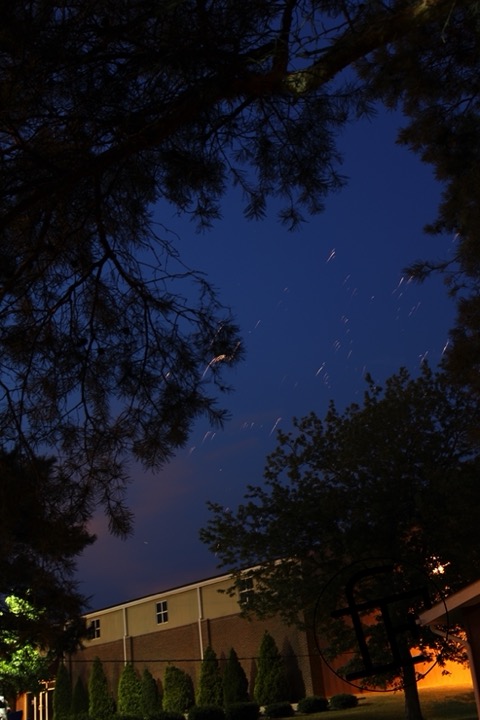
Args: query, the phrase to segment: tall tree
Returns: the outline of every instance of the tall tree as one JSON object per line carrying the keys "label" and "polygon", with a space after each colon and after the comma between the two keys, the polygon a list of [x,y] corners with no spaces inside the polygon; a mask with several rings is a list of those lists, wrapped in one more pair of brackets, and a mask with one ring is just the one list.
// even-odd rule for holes
{"label": "tall tree", "polygon": [[[95,539],[86,529],[87,515],[84,508],[81,490],[73,480],[62,473],[55,473],[55,464],[51,459],[26,457],[15,451],[8,453],[0,449],[0,505],[2,509],[2,520],[0,526],[0,652],[7,658],[16,650],[28,645],[49,650],[60,655],[66,650],[72,650],[84,630],[80,617],[86,603],[72,578],[76,557]],[[16,598],[14,604],[8,598]]]}
{"label": "tall tree", "polygon": [[[331,636],[331,651],[341,652],[345,630],[333,621],[330,612],[341,609],[325,594],[313,621],[314,610],[325,587],[332,588],[340,570],[357,567],[359,563],[382,557],[392,563],[392,582],[388,585],[378,574],[368,579],[369,587],[379,591],[410,598],[408,589],[425,583],[425,577],[434,580],[430,592],[433,601],[444,587],[451,591],[477,578],[480,571],[480,556],[476,542],[480,488],[477,481],[480,459],[476,428],[480,409],[478,399],[469,392],[450,385],[442,373],[434,373],[425,365],[419,377],[413,380],[404,369],[389,379],[381,389],[370,378],[362,407],[353,403],[341,415],[332,403],[323,421],[313,413],[296,422],[293,433],[278,433],[278,447],[267,460],[264,486],[249,486],[245,501],[233,512],[211,502],[211,518],[200,537],[234,575],[236,585],[240,585],[247,567],[255,589],[245,611],[264,616],[279,612],[287,622],[310,623],[315,632]],[[449,655],[458,659],[456,647],[438,643],[430,636],[412,638],[408,632],[409,647],[400,648],[401,662],[386,678],[390,682],[398,671],[405,690],[407,717],[419,719],[420,711],[411,659],[407,656],[412,643],[433,649],[441,663]],[[377,656],[380,646],[371,621],[373,607],[363,600],[371,649]],[[403,622],[408,624],[409,614],[403,606]],[[358,578],[367,577],[363,569]]]}
{"label": "tall tree", "polygon": [[[212,384],[223,387],[222,370],[241,356],[238,331],[203,276],[184,267],[162,222],[173,210],[188,215],[203,228],[220,216],[222,195],[232,182],[244,196],[246,216],[259,219],[266,213],[268,197],[282,198],[281,221],[295,227],[306,213],[321,211],[327,193],[342,187],[334,136],[346,123],[371,110],[377,101],[402,108],[407,120],[399,138],[433,166],[446,191],[433,231],[458,233],[457,257],[451,267],[456,287],[465,282],[456,344],[463,359],[464,374],[477,389],[477,360],[467,351],[477,344],[476,288],[478,284],[477,201],[480,144],[479,101],[479,3],[468,0],[243,0],[176,0],[160,3],[149,0],[62,2],[24,0],[2,6],[0,41],[0,170],[0,430],[5,441],[34,452],[49,447],[81,485],[85,504],[103,503],[115,532],[128,533],[131,519],[123,501],[127,461],[133,457],[150,467],[159,467],[185,442],[194,419],[205,413],[212,422],[223,419]],[[153,221],[153,204],[157,205],[161,222]]]}

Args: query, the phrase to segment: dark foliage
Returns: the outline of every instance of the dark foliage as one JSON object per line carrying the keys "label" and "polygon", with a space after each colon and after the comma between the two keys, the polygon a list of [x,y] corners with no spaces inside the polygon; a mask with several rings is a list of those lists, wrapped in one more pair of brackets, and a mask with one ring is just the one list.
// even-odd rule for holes
{"label": "dark foliage", "polygon": [[117,694],[117,709],[118,713],[135,717],[142,717],[143,713],[142,698],[141,681],[132,663],[127,663],[123,668],[119,680]]}
{"label": "dark foliage", "polygon": [[225,712],[222,706],[214,705],[195,705],[189,709],[188,716],[190,720],[225,720]]}
{"label": "dark foliage", "polygon": [[33,612],[14,614],[6,603],[0,603],[0,647],[3,633],[8,635],[10,652],[16,648],[11,642],[13,632],[20,648],[26,643],[50,650],[54,655],[74,650],[85,631],[84,623],[78,618],[85,605],[85,599],[79,594],[76,584],[72,579],[76,556],[95,539],[87,532],[86,519],[81,507],[81,490],[68,476],[57,472],[53,461],[43,458],[27,457],[16,451],[8,453],[0,449],[0,505],[4,511],[0,529],[0,597],[11,595],[26,601]]}
{"label": "dark foliage", "polygon": [[176,713],[184,713],[194,705],[194,693],[193,682],[190,675],[186,672],[172,665],[168,665],[165,671],[163,686],[164,690],[162,701],[164,711]]}
{"label": "dark foliage", "polygon": [[225,665],[222,677],[223,689],[223,700],[224,706],[232,705],[232,703],[239,703],[248,701],[248,680],[235,650],[231,648]]}
{"label": "dark foliage", "polygon": [[185,716],[184,713],[177,712],[173,711],[162,710],[152,716],[152,720],[185,720]]}
{"label": "dark foliage", "polygon": [[[190,216],[201,229],[220,217],[222,196],[232,183],[244,197],[246,216],[259,219],[267,213],[269,197],[281,201],[280,220],[295,228],[306,214],[322,211],[327,194],[343,186],[334,139],[346,123],[371,112],[378,102],[402,108],[407,119],[398,139],[432,165],[445,190],[438,217],[431,222],[432,231],[457,235],[456,256],[436,265],[448,270],[452,289],[459,294],[459,313],[447,366],[480,393],[478,349],[479,207],[477,195],[480,146],[479,97],[479,3],[466,0],[360,2],[356,0],[242,0],[165,2],[97,0],[33,3],[25,1],[2,5],[0,40],[0,356],[0,428],[3,444],[30,452],[48,451],[62,459],[59,469],[76,478],[83,493],[77,498],[88,515],[99,502],[106,508],[113,532],[127,534],[132,520],[124,501],[127,461],[132,458],[157,469],[183,444],[199,415],[220,423],[226,414],[216,406],[218,390],[224,388],[223,370],[242,357],[238,329],[201,273],[185,268],[164,222],[173,210]],[[433,264],[418,263],[415,273],[423,277]]]}
{"label": "dark foliage", "polygon": [[329,703],[327,698],[320,696],[308,696],[303,698],[298,702],[297,709],[299,713],[306,714],[316,713],[326,711],[328,708]]}
{"label": "dark foliage", "polygon": [[145,668],[141,677],[141,697],[142,717],[147,719],[152,718],[160,712],[161,708],[161,697],[159,689],[159,685],[149,670]]}
{"label": "dark foliage", "polygon": [[[377,573],[362,587],[365,599],[408,592],[427,583],[430,603],[441,600],[443,591],[453,592],[479,577],[480,557],[476,541],[478,505],[480,501],[478,437],[476,431],[480,409],[476,395],[449,383],[448,378],[424,365],[419,376],[413,380],[405,369],[388,379],[383,389],[369,377],[363,405],[353,404],[340,414],[332,403],[323,421],[313,413],[295,423],[292,433],[279,433],[277,449],[268,457],[263,485],[248,487],[245,502],[234,511],[211,503],[213,516],[201,535],[223,564],[234,572],[236,587],[241,587],[246,566],[255,588],[246,611],[265,617],[279,612],[286,621],[313,627],[322,640],[322,650],[330,659],[346,653],[361,664],[356,641],[343,616],[334,621],[328,609],[344,607],[344,584],[331,582],[343,570],[353,573],[355,566],[368,576],[374,558],[387,558],[393,569],[390,577]],[[432,651],[440,662],[447,658],[464,661],[464,655],[457,644],[445,642],[427,631],[412,627],[402,652],[407,662],[374,681],[395,683],[404,688],[412,717],[420,717],[414,672],[409,656],[410,648],[422,648],[427,657]],[[388,649],[382,624],[373,624],[366,610],[363,628],[370,653],[380,665],[386,660]],[[419,597],[407,607],[399,602],[396,610],[403,619],[426,608],[426,599]],[[326,594],[319,603],[319,594],[324,587]],[[353,665],[347,670],[358,671],[361,667]]]}
{"label": "dark foliage", "polygon": [[292,706],[289,702],[285,701],[278,702],[269,704],[265,707],[264,712],[265,717],[270,718],[277,718],[290,717],[295,714],[294,710]]}
{"label": "dark foliage", "polygon": [[96,718],[102,718],[102,720],[113,720],[115,713],[115,704],[109,688],[107,680],[102,663],[97,656],[93,662],[90,673],[88,685],[89,705],[89,715],[92,720]]}
{"label": "dark foliage", "polygon": [[270,705],[287,699],[288,694],[284,662],[273,637],[265,630],[260,646],[259,652],[257,674],[256,674],[253,694],[256,702],[260,705]]}
{"label": "dark foliage", "polygon": [[72,685],[70,675],[65,665],[61,663],[58,669],[55,681],[55,687],[53,695],[53,720],[67,720],[71,714],[72,706]]}
{"label": "dark foliage", "polygon": [[216,654],[214,650],[208,645],[205,649],[200,670],[200,674],[196,696],[196,705],[204,707],[223,706],[223,685]]}
{"label": "dark foliage", "polygon": [[225,706],[225,714],[226,720],[257,720],[260,713],[260,706],[256,703],[251,701],[249,702],[239,702],[231,703]]}
{"label": "dark foliage", "polygon": [[358,705],[358,699],[355,695],[347,693],[341,693],[335,695],[331,697],[329,702],[329,706],[331,710],[341,710],[353,708]]}
{"label": "dark foliage", "polygon": [[379,549],[389,557],[395,557],[423,568],[427,574],[441,561],[444,571],[435,580],[451,590],[475,579],[480,571],[480,556],[475,542],[477,519],[474,509],[480,501],[478,441],[475,432],[480,406],[475,396],[450,384],[443,373],[433,373],[425,364],[416,379],[403,369],[387,380],[384,388],[368,378],[363,405],[353,404],[340,414],[332,403],[323,421],[313,413],[295,422],[292,433],[279,433],[277,449],[267,459],[264,485],[247,487],[246,500],[236,511],[211,503],[212,517],[200,536],[216,553],[223,566],[234,570],[240,587],[243,580],[243,568],[250,567],[255,589],[247,609],[262,616],[278,611],[287,622],[300,622],[303,610],[315,606],[319,587],[342,568],[363,557],[378,557]]}
{"label": "dark foliage", "polygon": [[75,720],[80,720],[88,715],[89,703],[88,691],[82,678],[78,677],[73,688],[72,699],[72,714],[75,718]]}

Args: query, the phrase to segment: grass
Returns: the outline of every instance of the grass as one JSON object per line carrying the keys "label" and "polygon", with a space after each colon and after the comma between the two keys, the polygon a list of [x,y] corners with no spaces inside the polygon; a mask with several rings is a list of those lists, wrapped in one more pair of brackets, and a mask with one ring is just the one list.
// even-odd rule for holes
{"label": "grass", "polygon": [[[478,720],[473,690],[466,688],[442,688],[420,689],[420,698],[422,709],[425,720]],[[302,720],[405,720],[403,693],[371,693],[360,698],[358,707],[347,710],[337,710],[313,715],[301,715]]]}

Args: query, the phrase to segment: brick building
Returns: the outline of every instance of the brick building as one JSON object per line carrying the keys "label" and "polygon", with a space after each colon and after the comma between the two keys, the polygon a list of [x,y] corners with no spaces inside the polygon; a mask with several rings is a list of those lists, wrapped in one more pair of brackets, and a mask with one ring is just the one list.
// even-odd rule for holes
{"label": "brick building", "polygon": [[[234,648],[249,680],[249,692],[253,690],[258,652],[263,635],[266,630],[273,636],[284,659],[289,682],[289,694],[292,702],[311,694],[329,697],[340,692],[359,692],[352,685],[344,681],[322,660],[311,631],[288,627],[278,617],[264,621],[243,619],[240,614],[240,604],[248,601],[248,593],[253,591],[247,581],[242,592],[233,597],[224,592],[232,585],[230,575],[221,575],[88,613],[85,617],[92,637],[84,642],[84,648],[67,659],[68,669],[73,680],[80,676],[87,685],[93,659],[98,656],[102,662],[112,695],[116,698],[119,678],[125,663],[131,662],[140,674],[147,667],[161,685],[163,681],[166,665],[172,664],[188,672],[197,688],[203,652],[208,645],[213,648],[220,662],[229,655],[230,648]],[[47,683],[44,690],[36,697],[23,696],[17,705],[26,720],[51,720],[53,683]],[[472,685],[468,669],[449,664],[450,676],[444,676],[442,668],[424,668],[429,671],[421,682],[421,686]]]}
{"label": "brick building", "polygon": [[294,701],[311,694],[328,696],[338,692],[351,692],[352,688],[335,675],[321,659],[311,634],[286,625],[277,618],[264,621],[243,619],[240,614],[240,603],[248,601],[249,583],[239,595],[231,596],[224,592],[231,584],[230,575],[222,575],[89,613],[86,618],[92,637],[84,643],[84,649],[68,659],[69,671],[74,680],[79,676],[87,683],[93,658],[100,657],[114,697],[125,662],[133,663],[140,675],[145,667],[162,683],[166,666],[172,664],[188,672],[197,686],[203,652],[208,645],[212,647],[221,663],[234,647],[249,681],[249,689],[252,691],[260,642],[266,629],[273,636],[284,659],[288,677],[290,699]]}

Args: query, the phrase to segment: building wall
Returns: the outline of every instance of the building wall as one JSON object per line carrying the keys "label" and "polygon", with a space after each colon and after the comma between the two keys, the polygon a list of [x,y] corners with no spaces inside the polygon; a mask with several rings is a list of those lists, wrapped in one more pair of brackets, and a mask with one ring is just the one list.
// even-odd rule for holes
{"label": "building wall", "polygon": [[[173,664],[188,672],[197,687],[203,653],[208,644],[214,649],[221,665],[225,660],[233,646],[249,680],[249,691],[253,690],[260,644],[265,630],[271,634],[284,658],[289,679],[290,699],[294,701],[311,694],[328,697],[341,692],[357,692],[356,688],[339,678],[321,657],[312,631],[303,632],[287,626],[277,617],[267,621],[247,620],[241,617],[238,596],[232,597],[223,592],[232,584],[228,576],[222,576],[89,613],[86,617],[87,625],[96,621],[99,625],[100,635],[85,641],[84,648],[67,659],[69,671],[74,683],[79,676],[87,687],[92,664],[97,656],[102,661],[112,695],[116,698],[119,678],[126,662],[132,662],[140,675],[147,667],[161,686],[167,664]],[[28,694],[18,699],[17,709],[21,709],[25,720],[51,720],[53,683],[48,683],[37,698]],[[454,685],[471,686],[469,671],[451,663],[445,668],[452,673],[445,678],[444,668],[417,667],[419,672],[428,672],[418,687]],[[468,609],[464,618],[469,629],[473,653],[480,667],[480,604]],[[156,604],[165,601],[168,607],[168,622],[157,623]]]}
{"label": "building wall", "polygon": [[[101,660],[113,694],[115,697],[119,678],[125,662],[132,662],[140,675],[146,667],[161,684],[167,664],[173,664],[189,673],[197,687],[203,653],[207,646],[212,646],[221,664],[227,657],[231,648],[235,649],[249,681],[249,691],[253,689],[260,643],[266,630],[271,634],[284,658],[289,679],[290,700],[294,701],[311,694],[325,695],[352,690],[351,686],[338,679],[321,660],[312,638],[293,627],[287,627],[278,617],[266,621],[247,620],[240,615],[239,597],[224,593],[231,583],[229,576],[223,576],[148,597],[86,615],[87,625],[92,622],[99,627],[100,635],[85,642],[85,648],[70,658],[69,667],[74,681],[79,675],[87,684],[92,662],[96,656]],[[156,614],[158,602],[167,602],[168,621],[158,624]]]}
{"label": "building wall", "polygon": [[[230,576],[220,576],[187,586],[174,589],[87,614],[87,624],[97,620],[100,627],[100,636],[86,641],[84,649],[70,658],[69,667],[72,679],[81,676],[86,685],[95,656],[101,659],[112,693],[116,697],[119,677],[126,662],[132,662],[140,675],[147,667],[161,686],[167,665],[172,664],[188,672],[197,688],[203,653],[207,646],[212,646],[221,664],[227,658],[231,648],[235,649],[249,681],[249,692],[253,690],[260,644],[266,629],[271,634],[284,658],[289,680],[290,699],[294,701],[311,694],[328,697],[341,692],[357,692],[356,688],[342,680],[321,658],[312,632],[286,626],[278,617],[264,621],[247,620],[240,615],[239,597],[225,594],[231,583]],[[445,684],[446,679],[436,667],[421,681],[420,686]],[[452,672],[448,682],[465,682],[465,672],[451,663],[447,669]],[[158,602],[167,602],[168,622],[158,623],[156,612]],[[480,641],[473,651],[480,653]]]}

